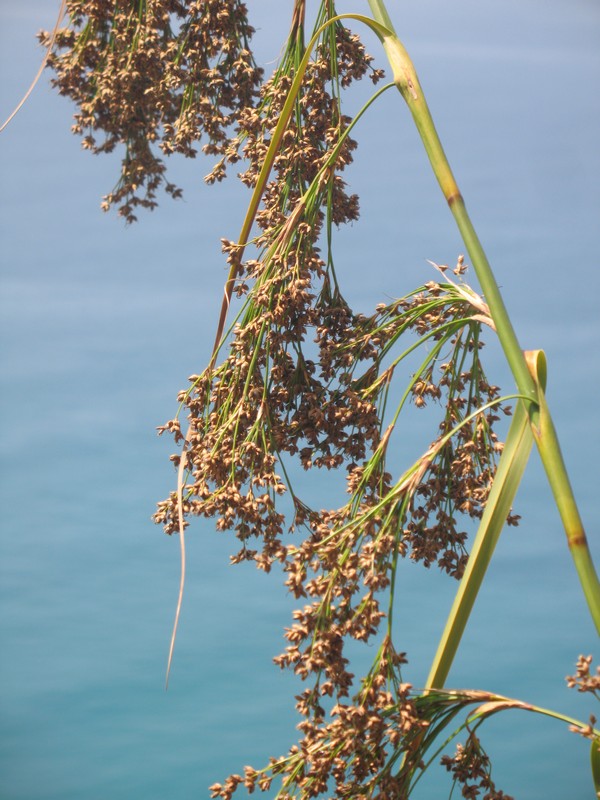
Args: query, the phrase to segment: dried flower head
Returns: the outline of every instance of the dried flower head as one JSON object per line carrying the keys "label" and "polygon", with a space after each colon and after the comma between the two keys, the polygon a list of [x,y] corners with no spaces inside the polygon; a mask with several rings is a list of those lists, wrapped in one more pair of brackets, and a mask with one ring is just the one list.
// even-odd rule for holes
{"label": "dried flower head", "polygon": [[[243,111],[254,104],[263,72],[254,63],[249,44],[253,30],[248,23],[246,6],[238,0],[153,0],[123,4],[113,0],[67,0],[69,25],[57,31],[54,49],[47,64],[55,72],[54,85],[77,105],[72,131],[82,137],[83,147],[95,153],[111,152],[120,145],[125,148],[120,178],[114,189],[103,199],[104,210],[115,204],[128,223],[135,219],[135,207],[155,208],[157,191],[162,184],[171,197],[179,197],[182,191],[166,179],[163,156],[175,152],[194,158],[197,144],[204,138],[203,151],[210,154],[225,152],[232,130]],[[50,35],[43,31],[39,37],[42,44],[48,46]]]}
{"label": "dried flower head", "polygon": [[598,699],[600,699],[600,666],[597,666],[595,672],[592,672],[591,667],[593,659],[591,655],[586,656],[580,655],[576,663],[576,674],[565,677],[569,688],[576,688],[578,692],[586,692],[591,693]]}
{"label": "dried flower head", "polygon": [[491,776],[491,766],[489,757],[482,748],[480,740],[474,732],[470,731],[467,740],[464,745],[459,743],[454,756],[443,756],[441,762],[452,775],[455,785],[460,785],[462,797],[471,800],[480,797],[484,800],[513,800],[513,798],[496,788]]}

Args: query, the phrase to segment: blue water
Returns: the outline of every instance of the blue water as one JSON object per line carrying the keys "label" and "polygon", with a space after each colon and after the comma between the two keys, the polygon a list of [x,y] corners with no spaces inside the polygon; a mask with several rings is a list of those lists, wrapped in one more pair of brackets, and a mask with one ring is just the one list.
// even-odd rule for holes
{"label": "blue water", "polygon": [[[206,799],[208,785],[249,763],[259,766],[295,741],[293,698],[299,684],[272,665],[293,607],[277,577],[227,563],[236,545],[205,522],[190,529],[188,582],[170,689],[164,692],[164,672],[178,580],[178,546],[149,521],[155,504],[174,486],[169,443],[155,437],[153,429],[174,414],[176,393],[207,361],[224,274],[219,237],[236,237],[245,198],[234,183],[209,190],[202,186],[203,164],[174,164],[187,198],[176,205],[170,201],[131,229],[98,211],[99,198],[116,180],[116,163],[88,156],[69,133],[70,107],[42,84],[1,139],[1,498],[2,502],[0,796],[4,800]],[[597,452],[600,442],[597,420],[600,269],[600,109],[595,89],[600,75],[600,9],[593,0],[484,3],[413,2],[388,4],[400,32],[414,57],[446,147],[501,284],[524,347],[544,347],[550,363],[549,396],[596,558],[599,562]],[[593,652],[597,643],[537,458],[532,459],[518,504],[523,525],[504,534],[449,683],[498,691],[584,718],[595,709],[563,683],[579,653]],[[425,259],[451,262],[462,248],[399,98],[388,92],[359,131],[361,148],[349,177],[362,198],[362,221],[340,234],[336,262],[351,302],[363,309],[431,278]],[[581,800],[592,797],[587,744],[555,722],[516,712],[491,723],[486,740],[500,787],[521,800]],[[399,645],[410,657],[404,678],[417,685],[424,680],[455,587],[441,576],[404,563],[401,570],[396,625]],[[32,0],[26,4],[2,4],[0,68],[2,112],[13,106],[37,68],[39,55],[31,36],[40,26],[51,27],[58,3]],[[257,44],[261,58],[272,64],[287,26],[288,3],[257,0]],[[420,800],[447,796],[448,783],[440,772],[420,793]],[[505,369],[490,347],[499,378],[510,389]]]}

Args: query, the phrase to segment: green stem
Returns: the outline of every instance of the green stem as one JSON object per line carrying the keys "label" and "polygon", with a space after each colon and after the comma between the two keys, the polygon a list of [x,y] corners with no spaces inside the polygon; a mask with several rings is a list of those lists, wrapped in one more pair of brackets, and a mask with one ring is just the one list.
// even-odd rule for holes
{"label": "green stem", "polygon": [[383,45],[393,70],[395,83],[406,101],[422,140],[433,170],[459,229],[486,299],[508,362],[514,375],[520,393],[530,397],[537,406],[537,392],[490,265],[466,209],[464,201],[440,140],[422,89],[410,57],[390,26],[389,17],[381,0],[369,0],[375,19],[385,25],[391,33],[382,36]]}
{"label": "green stem", "polygon": [[[430,746],[437,742],[440,733],[455,717],[464,707],[478,702],[479,706],[469,713],[465,721],[449,735],[445,739],[435,750],[419,770],[419,774],[410,786],[411,792],[427,770],[453,740],[466,728],[470,728],[497,713],[510,710],[519,710],[537,714],[558,720],[574,729],[582,731],[587,728],[587,724],[580,720],[553,710],[523,702],[518,700],[485,692],[450,692],[437,694],[437,698],[446,697],[451,704],[453,697],[457,703],[450,707],[448,713],[443,716],[433,731],[433,736],[428,732],[426,741],[422,751],[422,756],[428,751]],[[436,703],[436,698],[431,691],[417,697],[417,702],[425,700]],[[599,740],[595,739],[592,744],[592,752],[594,758],[594,747],[597,752]],[[422,713],[426,719],[427,711],[423,709]],[[596,736],[599,732],[594,729],[592,733]]]}
{"label": "green stem", "polygon": [[585,533],[570,484],[554,426],[543,396],[530,373],[488,260],[467,212],[465,204],[436,130],[413,64],[395,33],[383,0],[368,0],[376,22],[372,27],[381,39],[394,74],[394,81],[409,107],[435,174],[459,229],[489,307],[500,341],[520,394],[530,398],[527,409],[534,436],[565,530],[570,551],[596,628],[600,634],[600,584],[591,557]]}
{"label": "green stem", "polygon": [[539,390],[539,423],[531,425],[532,430],[565,530],[570,551],[593,618],[600,634],[600,582],[593,563],[581,517],[574,496],[553,422],[542,386]]}
{"label": "green stem", "polygon": [[518,401],[494,480],[464,574],[462,578],[425,684],[425,689],[444,687],[468,620],[500,535],[510,511],[530,454],[533,440],[524,404]]}

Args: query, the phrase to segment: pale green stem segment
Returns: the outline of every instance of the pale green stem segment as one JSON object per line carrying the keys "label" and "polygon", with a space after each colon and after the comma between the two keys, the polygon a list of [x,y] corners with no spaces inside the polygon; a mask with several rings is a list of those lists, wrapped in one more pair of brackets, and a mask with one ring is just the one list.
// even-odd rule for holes
{"label": "pale green stem segment", "polygon": [[[524,403],[519,400],[515,410],[493,483],[464,574],[462,578],[424,688],[443,688],[480,588],[502,530],[512,506],[533,446],[533,436]],[[545,357],[540,350],[533,355],[539,372],[540,384],[545,385]]]}
{"label": "pale green stem segment", "polygon": [[538,421],[531,423],[532,430],[566,533],[572,557],[597,629],[600,634],[600,583],[591,556],[583,524],[575,499],[559,444],[556,432],[543,390],[541,386],[538,393],[539,411]]}
{"label": "pale green stem segment", "polygon": [[600,737],[592,742],[590,757],[591,763],[592,774],[595,790],[600,797]]}
{"label": "pale green stem segment", "polygon": [[570,484],[554,426],[544,398],[544,392],[540,392],[529,370],[487,258],[466,210],[465,204],[443,149],[412,62],[396,35],[382,0],[368,0],[376,21],[371,27],[381,39],[394,74],[394,81],[409,107],[435,174],[459,229],[489,307],[500,341],[520,394],[531,399],[527,411],[535,440],[566,532],[568,544],[595,626],[600,634],[600,582],[594,567],[582,522]]}
{"label": "pale green stem segment", "polygon": [[468,215],[463,199],[438,135],[422,89],[410,57],[394,32],[381,0],[369,0],[376,19],[387,26],[386,33],[378,31],[393,71],[394,81],[409,107],[436,177],[458,225],[487,302],[508,361],[514,374],[519,392],[537,402],[537,391],[512,325],[489,263]]}

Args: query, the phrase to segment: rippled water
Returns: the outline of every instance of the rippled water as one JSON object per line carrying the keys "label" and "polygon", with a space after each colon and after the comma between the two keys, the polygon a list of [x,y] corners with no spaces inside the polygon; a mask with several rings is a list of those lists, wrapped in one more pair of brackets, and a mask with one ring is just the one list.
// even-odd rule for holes
{"label": "rippled water", "polygon": [[[173,415],[176,393],[207,359],[224,273],[218,237],[236,235],[245,199],[234,184],[204,190],[201,164],[175,165],[187,192],[185,202],[165,204],[130,230],[98,211],[98,199],[116,180],[116,164],[85,155],[69,132],[69,106],[42,85],[0,140],[2,216],[1,327],[2,438],[1,697],[0,797],[10,800],[116,800],[208,797],[207,785],[248,763],[259,765],[294,742],[293,679],[271,665],[292,607],[277,578],[227,564],[235,544],[207,524],[195,524],[189,536],[189,578],[170,689],[164,693],[164,671],[178,579],[178,545],[150,523],[154,504],[174,486],[168,443],[154,437],[154,427]],[[545,347],[550,363],[549,395],[595,552],[599,561],[597,469],[599,239],[600,111],[595,88],[600,76],[600,12],[595,2],[431,2],[389,3],[399,31],[413,54],[451,161],[497,273],[524,347]],[[563,684],[579,652],[591,652],[596,641],[543,476],[534,457],[518,505],[524,523],[502,540],[449,682],[497,691],[584,717],[593,709]],[[349,177],[362,199],[362,221],[340,234],[336,262],[352,304],[366,308],[430,278],[425,260],[451,261],[462,248],[401,103],[390,91],[358,131],[361,146]],[[591,798],[587,745],[555,723],[516,713],[492,722],[486,739],[502,789],[523,800]],[[399,646],[408,651],[407,681],[423,682],[455,587],[440,576],[405,563],[401,570],[397,625]],[[51,27],[56,2],[1,5],[1,109],[10,108],[35,71],[39,57],[30,35],[40,26]],[[255,0],[258,50],[267,63],[277,58],[290,3]],[[423,786],[421,800],[447,796],[443,776]]]}

